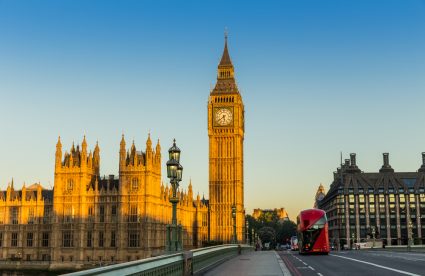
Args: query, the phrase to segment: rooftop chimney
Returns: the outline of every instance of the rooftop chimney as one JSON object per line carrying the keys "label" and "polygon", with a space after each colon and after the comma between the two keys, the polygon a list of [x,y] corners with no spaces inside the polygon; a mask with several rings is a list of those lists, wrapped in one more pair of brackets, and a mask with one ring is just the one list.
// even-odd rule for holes
{"label": "rooftop chimney", "polygon": [[417,171],[421,172],[425,172],[425,152],[422,152],[422,164],[419,170]]}
{"label": "rooftop chimney", "polygon": [[383,165],[379,172],[394,172],[394,168],[393,170],[389,163],[389,153],[383,153]]}
{"label": "rooftop chimney", "polygon": [[351,165],[351,166],[355,167],[356,165],[356,154],[354,153],[350,153]]}

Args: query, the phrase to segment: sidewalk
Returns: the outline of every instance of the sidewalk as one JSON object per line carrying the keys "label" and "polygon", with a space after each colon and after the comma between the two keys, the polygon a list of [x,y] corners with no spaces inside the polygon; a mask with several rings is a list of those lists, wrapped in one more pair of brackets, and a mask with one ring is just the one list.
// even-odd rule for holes
{"label": "sidewalk", "polygon": [[227,261],[213,269],[209,271],[204,275],[210,276],[221,275],[225,276],[232,275],[280,275],[289,276],[291,275],[289,271],[279,256],[275,251],[251,251],[251,252],[241,255]]}

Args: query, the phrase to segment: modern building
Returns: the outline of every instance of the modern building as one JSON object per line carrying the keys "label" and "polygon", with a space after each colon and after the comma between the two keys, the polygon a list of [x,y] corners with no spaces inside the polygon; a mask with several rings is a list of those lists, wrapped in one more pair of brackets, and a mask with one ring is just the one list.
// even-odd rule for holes
{"label": "modern building", "polygon": [[[234,218],[236,225],[236,241],[244,241],[245,214],[244,211],[244,185],[243,162],[244,120],[244,107],[241,95],[236,84],[234,68],[228,51],[227,38],[226,34],[223,54],[218,67],[217,81],[215,86],[210,93],[208,104],[208,125],[209,147],[209,204],[211,212],[210,227],[210,239],[219,241],[230,242],[234,236],[233,232]],[[232,209],[233,205],[236,209],[236,217],[232,218]]]}
{"label": "modern building", "polygon": [[329,234],[330,242],[336,245],[349,245],[353,242],[359,242],[374,238],[382,239],[385,245],[406,245],[410,242],[417,244],[425,244],[425,153],[422,153],[422,164],[416,172],[395,172],[389,162],[389,153],[383,153],[383,164],[378,172],[366,173],[360,170],[356,162],[356,154],[352,153],[350,159],[346,159],[344,164],[334,172],[334,179],[327,194],[319,203],[318,207],[326,211],[329,222]]}

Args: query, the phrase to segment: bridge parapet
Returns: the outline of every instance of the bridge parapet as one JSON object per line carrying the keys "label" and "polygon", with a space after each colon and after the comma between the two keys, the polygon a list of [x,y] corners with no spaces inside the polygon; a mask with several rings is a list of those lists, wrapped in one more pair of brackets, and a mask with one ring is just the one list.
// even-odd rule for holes
{"label": "bridge parapet", "polygon": [[169,255],[165,255],[113,265],[66,274],[65,275],[69,276],[114,275],[118,275],[122,276],[127,275],[148,276],[159,275],[170,275],[181,276],[202,274],[204,272],[233,257],[244,252],[254,250],[250,245],[221,245],[219,246],[207,247]]}

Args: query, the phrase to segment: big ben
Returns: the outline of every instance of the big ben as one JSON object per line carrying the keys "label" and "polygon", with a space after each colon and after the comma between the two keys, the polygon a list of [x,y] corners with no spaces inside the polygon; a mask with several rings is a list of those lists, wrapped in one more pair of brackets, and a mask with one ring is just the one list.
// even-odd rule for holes
{"label": "big ben", "polygon": [[[235,80],[234,69],[228,50],[227,39],[227,34],[225,38],[224,50],[218,68],[217,81],[209,96],[208,107],[209,164],[210,226],[210,239],[218,241],[229,242],[233,240],[234,225],[236,225],[236,241],[243,241],[243,232],[245,220],[244,213],[244,185],[243,162],[244,120],[244,105]],[[235,209],[236,213],[234,217],[233,213]]]}

